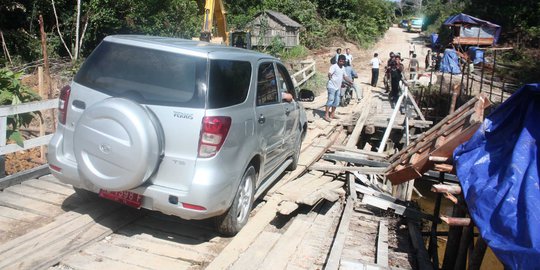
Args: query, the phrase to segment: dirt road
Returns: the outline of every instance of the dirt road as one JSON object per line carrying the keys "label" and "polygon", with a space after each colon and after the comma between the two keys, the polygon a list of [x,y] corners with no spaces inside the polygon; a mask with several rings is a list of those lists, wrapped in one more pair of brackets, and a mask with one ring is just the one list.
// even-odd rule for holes
{"label": "dirt road", "polygon": [[[318,71],[324,74],[326,73],[330,65],[329,60],[332,55],[335,55],[335,52],[338,47],[343,49],[350,48],[353,56],[353,66],[359,75],[359,80],[362,85],[370,83],[371,77],[371,70],[370,61],[372,58],[374,53],[378,53],[380,59],[383,63],[383,67],[387,60],[390,52],[400,52],[404,59],[405,59],[404,64],[407,68],[409,58],[408,55],[409,45],[412,41],[415,43],[417,58],[419,61],[422,68],[425,66],[423,65],[425,56],[429,48],[424,46],[423,38],[417,33],[408,33],[405,29],[396,27],[390,27],[383,38],[378,41],[375,45],[368,49],[358,48],[355,44],[349,43],[343,43],[337,44],[328,48],[328,54],[322,55],[320,57],[316,58]],[[382,74],[380,74],[378,86],[382,86]]]}

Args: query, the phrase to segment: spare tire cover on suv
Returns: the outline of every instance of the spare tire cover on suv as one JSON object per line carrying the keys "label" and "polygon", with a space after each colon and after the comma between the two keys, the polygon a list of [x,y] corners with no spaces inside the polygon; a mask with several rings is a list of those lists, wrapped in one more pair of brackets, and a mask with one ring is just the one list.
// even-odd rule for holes
{"label": "spare tire cover on suv", "polygon": [[74,135],[74,145],[75,155],[78,165],[78,169],[82,176],[97,186],[106,190],[117,191],[135,188],[145,182],[152,174],[158,165],[161,153],[161,132],[160,127],[153,116],[142,106],[132,101],[121,98],[109,98],[95,104],[86,109],[76,125]]}

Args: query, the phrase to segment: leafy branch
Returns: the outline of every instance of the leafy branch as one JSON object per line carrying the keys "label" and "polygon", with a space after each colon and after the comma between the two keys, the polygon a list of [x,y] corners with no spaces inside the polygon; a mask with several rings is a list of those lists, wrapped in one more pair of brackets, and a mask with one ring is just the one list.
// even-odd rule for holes
{"label": "leafy branch", "polygon": [[[18,105],[27,102],[36,101],[41,99],[39,95],[27,87],[21,84],[20,77],[23,73],[16,73],[6,68],[2,68],[0,71],[0,105]],[[7,116],[7,123],[8,127],[6,131],[6,137],[10,140],[15,141],[19,146],[23,147],[23,137],[19,130],[21,126],[27,127],[36,116],[41,117],[41,113],[38,112],[34,113],[26,113]]]}

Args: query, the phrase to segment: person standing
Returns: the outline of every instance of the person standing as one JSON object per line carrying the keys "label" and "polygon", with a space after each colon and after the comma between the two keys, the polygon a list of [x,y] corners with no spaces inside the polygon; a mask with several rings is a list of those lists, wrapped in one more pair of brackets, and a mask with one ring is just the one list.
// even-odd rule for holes
{"label": "person standing", "polygon": [[338,61],[339,56],[342,55],[342,50],[341,48],[337,48],[336,51],[336,53],[334,57],[331,62],[331,64],[336,64]]}
{"label": "person standing", "polygon": [[390,100],[391,104],[395,104],[397,101],[399,93],[399,83],[403,78],[402,71],[403,73],[403,65],[401,62],[401,58],[397,54],[394,59],[395,59],[395,63],[390,68],[391,87],[390,96]]}
{"label": "person standing", "polygon": [[378,53],[374,53],[374,57],[371,59],[370,63],[372,67],[371,86],[376,87],[376,86],[378,79],[379,73],[379,69],[381,62],[379,58],[378,57]]}
{"label": "person standing", "polygon": [[352,82],[351,88],[355,91],[357,99],[357,101],[360,101],[362,99],[363,95],[362,91],[359,84],[353,79],[358,78],[358,74],[350,64],[351,63],[347,61],[345,65],[345,69],[346,75]]}
{"label": "person standing", "polygon": [[352,54],[350,52],[350,48],[346,48],[345,55],[346,59],[346,63],[347,61],[352,67],[352,62],[353,58]]}
{"label": "person standing", "polygon": [[418,55],[414,54],[413,53],[412,58],[409,62],[409,66],[408,68],[410,76],[411,81],[412,80],[416,74],[419,69],[419,62],[416,57]]}
{"label": "person standing", "polygon": [[415,45],[412,41],[409,46],[409,57],[415,53]]}
{"label": "person standing", "polygon": [[328,81],[327,85],[328,99],[325,108],[325,114],[324,119],[327,121],[331,121],[331,118],[336,119],[335,113],[336,109],[339,105],[340,101],[340,91],[343,80],[353,83],[346,75],[345,67],[344,67],[346,59],[344,55],[339,55],[338,58],[337,63],[332,65],[329,69],[328,74]]}
{"label": "person standing", "polygon": [[431,55],[431,50],[428,50],[425,58],[425,70],[427,71],[430,65]]}

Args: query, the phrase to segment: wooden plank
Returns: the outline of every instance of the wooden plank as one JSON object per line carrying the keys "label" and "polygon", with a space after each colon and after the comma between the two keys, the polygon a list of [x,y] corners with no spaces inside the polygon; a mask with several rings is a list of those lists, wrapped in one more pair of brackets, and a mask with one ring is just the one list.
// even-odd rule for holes
{"label": "wooden plank", "polygon": [[442,193],[446,193],[455,194],[453,195],[461,194],[462,190],[460,186],[461,185],[457,185],[439,184],[434,184],[433,186],[432,184],[431,191],[434,192]]}
{"label": "wooden plank", "polygon": [[[190,247],[189,245],[181,243],[182,239],[178,239],[176,238],[172,241],[166,237],[162,239],[147,234],[142,236],[138,234],[126,236],[117,234],[113,234],[107,242],[113,245],[138,250],[146,253],[169,258],[173,258],[189,262],[196,262],[203,263],[207,257],[211,257],[214,255],[200,250],[196,250]],[[160,233],[154,230],[152,233]],[[167,239],[169,240],[162,240]]]}
{"label": "wooden plank", "polygon": [[[180,224],[176,224],[177,229],[173,231],[169,226],[170,225],[165,223],[163,227],[148,227],[139,225],[137,221],[135,224],[131,224],[127,227],[122,228],[116,233],[130,236],[134,236],[143,240],[154,242],[158,241],[159,242],[163,241],[167,244],[171,245],[176,243],[182,246],[182,250],[187,249],[195,251],[204,250],[201,254],[202,255],[209,253],[209,250],[213,250],[213,246],[219,242],[220,237],[212,237],[204,238],[207,240],[201,240],[204,239],[191,236],[187,236],[177,233],[179,231],[184,230],[188,232],[192,232],[191,228],[192,226]],[[182,258],[185,255],[177,255]],[[174,238],[173,242],[169,241]],[[174,251],[174,247],[170,250]],[[196,235],[196,232],[192,233]],[[175,244],[175,248],[178,246]]]}
{"label": "wooden plank", "polygon": [[279,233],[263,231],[252,244],[245,253],[243,253],[239,259],[228,269],[232,270],[253,269],[260,269],[264,260],[266,256],[278,241],[281,235]]}
{"label": "wooden plank", "polygon": [[367,174],[385,174],[387,168],[381,167],[358,167],[348,166],[326,165],[321,165],[315,164],[311,166],[310,165],[309,169],[314,170],[328,171],[337,172],[343,172],[347,171],[352,172],[357,172]]}
{"label": "wooden plank", "polygon": [[216,269],[217,270],[226,269],[233,264],[242,252],[244,252],[263,229],[267,225],[274,219],[278,203],[281,201],[280,196],[273,196],[266,203],[257,213],[254,217],[250,219],[244,227],[222,251],[207,267],[206,270]]}
{"label": "wooden plank", "polygon": [[[308,214],[307,219],[311,226],[309,230],[306,229],[305,235],[297,246],[296,250],[290,258],[286,269],[323,269],[326,262],[326,256],[321,256],[321,254],[327,254],[331,247],[343,208],[342,207],[342,203],[334,203],[324,202],[320,204],[321,208],[316,212],[313,211]],[[310,221],[312,214],[315,218],[311,223]]]}
{"label": "wooden plank", "polygon": [[144,213],[135,209],[131,209],[122,207],[113,213],[106,211],[102,211],[99,216],[82,215],[70,222],[59,225],[54,222],[41,228],[45,228],[49,231],[32,238],[27,241],[23,242],[19,239],[29,237],[26,235],[33,235],[35,231],[0,246],[0,268],[4,269],[13,267],[31,269],[43,268],[51,266],[57,263],[62,257],[104,237],[110,234],[118,228],[140,217]]}
{"label": "wooden plank", "polygon": [[305,204],[312,206],[317,202],[323,198],[324,198],[324,194],[323,193],[328,190],[331,190],[339,188],[343,186],[344,182],[337,180],[339,181],[332,181],[325,184],[317,188],[317,189],[310,193],[306,192],[304,196],[300,198],[295,202]]}
{"label": "wooden plank", "polygon": [[342,215],[338,230],[334,239],[334,242],[330,251],[325,270],[335,270],[339,269],[341,255],[345,244],[345,241],[349,227],[351,217],[353,212],[354,206],[354,201],[349,197],[346,205]]}
{"label": "wooden plank", "polygon": [[331,154],[333,153],[324,154],[322,158],[328,160],[342,161],[343,162],[353,163],[357,165],[362,165],[372,167],[386,167],[390,165],[388,162],[370,160],[365,158],[360,157],[357,155],[344,153],[342,152],[338,152]]}
{"label": "wooden plank", "polygon": [[47,191],[56,193],[61,194],[66,196],[70,196],[74,194],[75,192],[73,188],[71,187],[62,186],[54,183],[52,183],[49,181],[40,180],[36,179],[32,179],[23,182],[22,185],[26,185],[32,187],[47,190]]}
{"label": "wooden plank", "polygon": [[382,219],[379,223],[378,235],[377,240],[377,250],[376,261],[379,266],[386,268],[388,267],[388,230],[387,221]]}
{"label": "wooden plank", "polygon": [[57,206],[61,206],[64,202],[66,200],[67,196],[57,193],[50,192],[42,189],[39,189],[28,186],[20,185],[16,185],[5,189],[4,192],[8,192],[36,200],[52,204]]}
{"label": "wooden plank", "polygon": [[89,246],[83,249],[83,252],[95,255],[100,258],[106,258],[117,261],[122,262],[127,265],[133,265],[148,269],[168,269],[172,270],[181,269],[186,269],[192,266],[191,263],[173,258],[158,255],[150,253],[133,248],[129,248],[121,246],[117,246],[106,242],[107,241],[100,241]]}
{"label": "wooden plank", "polygon": [[28,212],[15,209],[3,206],[0,206],[0,216],[12,219],[23,222],[34,222],[39,219],[43,218],[43,216]]}
{"label": "wooden plank", "polygon": [[[89,219],[93,216],[97,218],[121,207],[121,205],[116,203],[102,200],[87,204],[77,209],[77,211],[71,211],[56,217],[54,221],[27,234],[21,236],[7,243],[0,245],[0,259],[8,251],[18,247],[39,238],[44,238],[48,235],[53,235],[64,230],[72,230],[72,225],[82,222],[81,220]],[[52,230],[54,234],[50,234]]]}
{"label": "wooden plank", "polygon": [[40,180],[47,181],[64,187],[72,189],[72,185],[61,182],[61,181],[51,174],[47,174],[37,178]]}
{"label": "wooden plank", "polygon": [[15,209],[32,213],[46,217],[53,217],[65,212],[61,208],[50,203],[43,202],[28,198],[19,196],[11,193],[2,192],[0,195],[0,205],[10,207]]}
{"label": "wooden plank", "polygon": [[82,252],[78,252],[80,253],[75,253],[67,257],[63,258],[60,264],[60,267],[65,266],[69,269],[85,270],[108,269],[118,269],[141,270],[147,270],[149,269],[130,264],[125,263],[91,254],[89,254]]}
{"label": "wooden plank", "polygon": [[297,249],[302,240],[310,229],[317,215],[312,215],[306,216],[302,215],[296,217],[286,231],[268,253],[261,265],[256,269],[262,270],[285,269],[289,261]]}
{"label": "wooden plank", "polygon": [[0,179],[0,190],[6,189],[5,188],[13,185],[18,184],[26,180],[38,177],[46,174],[50,172],[49,171],[48,164],[45,164],[28,170],[5,177]]}
{"label": "wooden plank", "polygon": [[333,145],[330,149],[335,150],[349,152],[356,153],[369,156],[373,159],[387,159],[388,155],[384,153],[381,153],[370,151],[355,148],[352,148],[344,146],[337,145]]}
{"label": "wooden plank", "polygon": [[279,203],[278,207],[277,212],[283,215],[288,215],[295,211],[297,208],[298,210],[298,204],[294,202],[290,201],[283,201]]}
{"label": "wooden plank", "polygon": [[[352,132],[345,146],[349,148],[356,147],[365,123],[370,111],[372,100],[372,87],[367,87],[364,91],[364,97],[361,102],[356,105],[354,111],[361,111],[361,115],[358,119]],[[364,108],[362,111],[360,108]]]}

